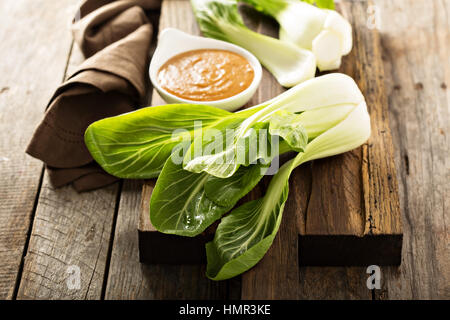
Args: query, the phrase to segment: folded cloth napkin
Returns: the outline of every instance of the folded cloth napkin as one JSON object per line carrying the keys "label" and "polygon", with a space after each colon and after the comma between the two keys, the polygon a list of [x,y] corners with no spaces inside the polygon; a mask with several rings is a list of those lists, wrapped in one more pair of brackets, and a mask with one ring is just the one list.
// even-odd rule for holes
{"label": "folded cloth napkin", "polygon": [[73,33],[75,41],[87,58],[74,73],[55,92],[48,105],[44,118],[34,133],[26,151],[30,155],[42,160],[46,165],[51,182],[56,188],[71,183],[77,191],[86,191],[110,184],[118,179],[103,171],[93,160],[84,143],[84,133],[88,125],[97,120],[131,111],[136,107],[145,104],[148,90],[148,67],[152,28],[143,10],[157,8],[160,4],[160,0],[119,0],[115,1],[95,0],[87,0],[81,6],[73,25]]}

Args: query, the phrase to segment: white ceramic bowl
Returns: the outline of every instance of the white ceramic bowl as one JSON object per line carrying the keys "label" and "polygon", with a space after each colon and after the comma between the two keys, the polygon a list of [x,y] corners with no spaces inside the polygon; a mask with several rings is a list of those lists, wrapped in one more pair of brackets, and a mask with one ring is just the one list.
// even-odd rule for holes
{"label": "white ceramic bowl", "polygon": [[[149,73],[151,81],[154,87],[165,101],[169,103],[188,103],[213,106],[230,111],[234,111],[242,106],[250,100],[260,83],[262,75],[262,69],[261,65],[255,56],[246,50],[233,44],[223,41],[191,35],[174,28],[166,28],[160,34],[158,44],[150,64]],[[243,57],[248,60],[254,71],[254,79],[248,88],[241,92],[229,98],[213,101],[197,101],[180,98],[170,93],[160,86],[157,80],[157,74],[162,65],[174,56],[189,51],[198,49],[218,49],[227,50],[239,54]]]}

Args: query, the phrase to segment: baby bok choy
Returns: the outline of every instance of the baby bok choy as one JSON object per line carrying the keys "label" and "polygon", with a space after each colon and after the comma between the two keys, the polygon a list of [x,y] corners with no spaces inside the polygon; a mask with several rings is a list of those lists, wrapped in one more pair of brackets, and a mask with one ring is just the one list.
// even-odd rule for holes
{"label": "baby bok choy", "polygon": [[191,0],[193,10],[203,35],[209,37],[234,43],[246,49],[254,54],[259,60],[274,76],[281,85],[285,87],[291,87],[301,82],[314,77],[316,68],[315,56],[309,51],[301,48],[288,42],[281,41],[277,39],[254,32],[246,27],[238,11],[237,4],[237,0]]}
{"label": "baby bok choy", "polygon": [[[279,36],[281,40],[295,44],[304,49],[311,50],[315,55],[318,68],[322,71],[337,69],[341,63],[341,57],[349,53],[352,47],[352,29],[350,23],[338,13],[334,10],[322,9],[302,1],[296,0],[242,0],[252,5],[258,10],[275,18],[280,25]],[[327,1],[331,4],[325,7],[333,8],[333,1]],[[322,0],[319,4],[325,5]]]}
{"label": "baby bok choy", "polygon": [[[215,280],[227,279],[241,273],[255,265],[264,255],[270,246],[279,228],[284,205],[288,195],[288,179],[295,167],[307,161],[348,151],[364,143],[370,135],[370,121],[363,96],[354,81],[348,76],[336,73],[322,76],[301,83],[268,102],[236,113],[232,113],[211,107],[183,104],[146,108],[130,113],[98,121],[87,129],[85,137],[86,145],[96,161],[107,171],[119,177],[143,178],[159,175],[150,202],[150,218],[154,227],[161,232],[183,236],[196,236],[229,212],[220,222],[213,241],[207,244],[207,276]],[[238,201],[256,186],[278,155],[293,151],[296,157],[283,165],[273,177],[264,197],[247,203],[233,210]]]}
{"label": "baby bok choy", "polygon": [[[343,152],[354,145],[342,139],[342,145],[333,139],[328,131],[344,122],[357,108],[368,116],[363,97],[354,81],[348,76],[341,74],[329,74],[306,81],[285,92],[238,124],[234,124],[230,127],[224,127],[220,124],[206,128],[201,135],[195,137],[182,158],[180,147],[165,164],[154,189],[150,204],[150,216],[152,224],[161,232],[187,236],[196,236],[227,212],[260,181],[274,157],[289,151],[304,153],[304,161]],[[248,157],[250,149],[245,139],[264,128],[268,128],[268,136],[255,134],[258,140],[256,144],[260,147],[262,140],[268,139],[267,145],[275,148],[269,152],[257,150],[252,157]],[[271,139],[275,136],[280,139],[278,149]],[[370,132],[370,123],[364,120],[361,124]],[[192,157],[192,151],[197,143],[198,157]],[[213,129],[217,133],[211,141],[208,132]],[[240,152],[246,154],[246,160],[239,159]],[[232,133],[231,139],[227,139],[227,131]],[[323,143],[318,145],[315,141],[319,138]],[[327,141],[324,137],[331,137]]]}

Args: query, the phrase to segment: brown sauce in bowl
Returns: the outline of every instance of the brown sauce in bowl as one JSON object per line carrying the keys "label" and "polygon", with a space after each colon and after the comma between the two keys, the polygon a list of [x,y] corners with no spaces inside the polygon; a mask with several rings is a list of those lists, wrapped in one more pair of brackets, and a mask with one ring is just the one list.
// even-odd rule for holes
{"label": "brown sauce in bowl", "polygon": [[185,52],[175,56],[170,59],[159,69],[157,79],[160,86],[170,93],[180,98],[197,101],[212,101],[221,100],[235,95],[243,91],[249,87],[253,80],[254,76],[254,71],[248,60],[236,53],[224,50],[208,49],[201,49]]}

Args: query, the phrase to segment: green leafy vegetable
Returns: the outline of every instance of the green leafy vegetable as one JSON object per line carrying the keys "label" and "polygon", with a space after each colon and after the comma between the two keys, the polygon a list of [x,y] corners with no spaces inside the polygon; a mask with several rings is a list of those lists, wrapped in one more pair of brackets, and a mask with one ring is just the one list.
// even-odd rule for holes
{"label": "green leafy vegetable", "polygon": [[288,113],[287,111],[281,111],[276,113],[272,116],[270,120],[269,133],[272,135],[276,135],[282,137],[288,144],[292,149],[298,152],[303,151],[308,141],[308,136],[302,124],[302,119],[300,115]]}
{"label": "green leafy vegetable", "polygon": [[240,167],[234,175],[228,178],[222,179],[210,175],[204,187],[206,196],[217,204],[223,206],[232,207],[246,194],[254,188],[264,175],[270,164],[256,164],[254,165]]}
{"label": "green leafy vegetable", "polygon": [[[175,151],[165,164],[153,191],[150,203],[150,218],[153,225],[160,232],[185,236],[195,236],[201,233],[209,226],[227,212],[244,196],[255,187],[264,175],[271,163],[264,164],[258,163],[246,166],[241,166],[234,175],[225,179],[218,178],[205,173],[194,173],[183,169],[182,165],[177,163],[178,151]],[[286,143],[282,143],[279,149],[281,154],[290,150]]]}
{"label": "green leafy vegetable", "polygon": [[214,280],[224,280],[235,276],[253,267],[265,254],[272,243],[279,228],[280,223],[289,188],[288,182],[291,171],[304,162],[345,152],[353,149],[364,143],[370,137],[370,120],[365,103],[361,101],[344,120],[318,136],[309,143],[305,149],[304,153],[300,153],[293,159],[285,164],[274,177],[271,181],[264,197],[247,203],[234,210],[222,220],[216,231],[214,240],[206,245],[208,265],[207,272],[208,277]]}
{"label": "green leafy vegetable", "polygon": [[235,113],[231,113],[224,110],[203,105],[183,104],[172,104],[161,106],[149,107],[125,114],[96,121],[88,127],[85,133],[85,144],[96,162],[101,165],[104,170],[112,175],[121,178],[146,179],[158,176],[165,162],[175,148],[186,140],[190,143],[193,138],[208,127],[238,118],[243,120],[260,109],[265,105],[260,105]]}
{"label": "green leafy vegetable", "polygon": [[312,5],[313,1],[285,0],[242,0],[252,5],[258,10],[274,17],[280,25],[280,30],[279,35],[281,40],[294,44],[304,49],[311,50],[314,54],[319,69],[323,71],[337,69],[341,63],[341,57],[349,53],[352,47],[352,29],[350,23],[338,13],[332,10],[327,10],[335,8],[332,0],[326,0],[316,1],[317,7]]}
{"label": "green leafy vegetable", "polygon": [[85,144],[96,162],[100,164],[105,171],[120,178],[151,178],[157,176],[171,153],[173,148],[184,141],[190,141],[194,134],[196,121],[201,121],[202,126],[199,130],[218,122],[232,114],[221,109],[201,105],[175,104],[141,109],[130,113],[97,121],[88,127],[85,134]]}
{"label": "green leafy vegetable", "polygon": [[288,194],[288,182],[292,160],[286,163],[272,179],[264,198],[248,202],[234,210],[222,220],[217,229],[213,241],[206,244],[207,262],[207,276],[213,280],[224,280],[235,276],[253,267],[265,254],[271,245],[275,237],[280,225],[283,210]]}
{"label": "green leafy vegetable", "polygon": [[291,87],[301,82],[314,77],[316,67],[314,55],[309,51],[298,47],[290,43],[281,41],[252,31],[245,26],[237,8],[237,0],[191,0],[192,7],[201,30],[205,36],[234,43],[246,49],[254,54],[260,61],[275,77],[280,84],[286,87]]}
{"label": "green leafy vegetable", "polygon": [[195,236],[201,233],[209,226],[227,212],[246,194],[253,189],[263,176],[267,166],[259,164],[240,168],[236,174],[227,179],[219,179],[204,173],[194,173],[184,170],[181,165],[177,165],[169,158],[164,167],[153,191],[150,204],[150,216],[153,226],[160,232],[185,236]]}
{"label": "green leafy vegetable", "polygon": [[[254,113],[247,113],[245,117],[228,118],[218,124],[205,129],[202,134],[195,138],[186,156],[190,156],[196,142],[203,148],[200,158],[203,162],[194,158],[197,166],[204,165],[204,170],[192,170],[200,167],[167,163],[162,171],[152,196],[150,207],[150,214],[153,225],[161,232],[193,236],[198,234],[229,210],[258,183],[274,156],[290,151],[304,151],[314,145],[315,138],[343,121],[364,99],[354,81],[348,76],[341,74],[330,74],[307,81],[287,91]],[[256,152],[254,157],[249,156],[251,144],[258,145],[265,141],[269,145],[275,135],[282,139],[277,148],[271,151],[269,157],[262,157],[260,152]],[[227,134],[227,129],[236,128],[232,137],[242,136],[244,143],[234,143],[222,152],[213,153],[222,146]],[[246,143],[247,133],[255,128],[268,130],[270,136],[256,135],[254,142]],[[252,165],[248,162],[244,164],[237,162],[239,153],[244,153],[252,160],[263,160],[266,166],[260,163]],[[230,162],[214,162],[227,153],[233,155]],[[218,129],[212,141],[204,136],[209,136],[208,131]],[[228,171],[230,167],[234,171],[225,177],[218,175]],[[326,87],[327,95],[320,94]],[[202,144],[201,139],[208,141]],[[297,115],[292,112],[302,112]],[[213,159],[208,162],[203,159]]]}
{"label": "green leafy vegetable", "polygon": [[166,162],[152,194],[150,206],[150,216],[152,224],[161,232],[186,236],[194,236],[199,234],[204,231],[207,227],[222,216],[222,215],[231,208],[218,205],[209,199],[205,194],[204,187],[208,178],[208,174],[204,173],[194,173],[184,170],[181,164],[176,164],[172,155]]}
{"label": "green leafy vegetable", "polygon": [[243,130],[240,129],[245,121],[245,119],[230,119],[230,121],[222,122],[208,128],[203,135],[196,137],[188,150],[184,159],[183,165],[184,169],[190,171],[198,173],[205,172],[218,177],[225,178],[230,177],[237,170],[240,165],[237,160],[238,151],[245,147],[243,139]]}

